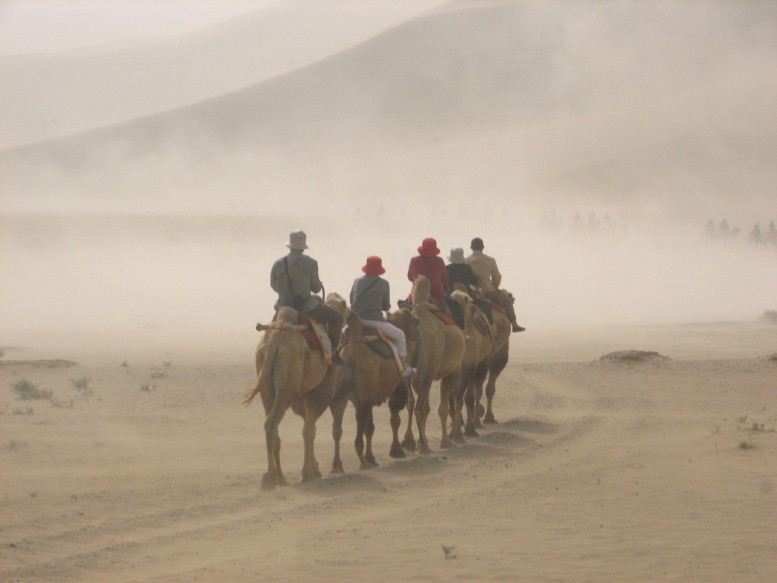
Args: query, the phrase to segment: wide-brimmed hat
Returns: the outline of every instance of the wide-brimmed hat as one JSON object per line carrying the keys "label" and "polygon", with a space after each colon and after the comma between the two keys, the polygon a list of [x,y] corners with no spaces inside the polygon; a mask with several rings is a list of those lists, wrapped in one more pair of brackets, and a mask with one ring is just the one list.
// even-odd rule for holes
{"label": "wide-brimmed hat", "polygon": [[476,237],[472,239],[470,248],[473,250],[481,250],[485,247],[483,241],[480,237]]}
{"label": "wide-brimmed hat", "polygon": [[463,264],[467,262],[464,256],[464,252],[463,248],[459,247],[455,247],[451,249],[450,254],[448,258],[451,264]]}
{"label": "wide-brimmed hat", "polygon": [[285,244],[289,249],[297,251],[302,251],[308,248],[306,241],[306,232],[299,230],[290,233],[289,238],[289,242]]}
{"label": "wide-brimmed hat", "polygon": [[378,276],[386,272],[382,265],[382,261],[381,257],[377,256],[368,256],[366,262],[366,264],[362,267],[362,271],[366,274],[371,275]]}
{"label": "wide-brimmed hat", "polygon": [[418,251],[419,255],[424,256],[434,256],[439,255],[440,251],[437,247],[436,239],[432,238],[427,238],[422,241],[422,245],[418,247]]}

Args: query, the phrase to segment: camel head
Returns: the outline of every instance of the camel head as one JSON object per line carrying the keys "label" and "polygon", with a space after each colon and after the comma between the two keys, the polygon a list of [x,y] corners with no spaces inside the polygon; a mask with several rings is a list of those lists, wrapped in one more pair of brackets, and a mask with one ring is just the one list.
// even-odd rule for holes
{"label": "camel head", "polygon": [[413,285],[412,296],[414,304],[422,304],[426,303],[430,300],[431,290],[431,283],[429,279],[424,276],[420,275],[415,280]]}
{"label": "camel head", "polygon": [[350,311],[344,298],[335,292],[327,294],[325,300],[325,304],[339,313],[343,319],[343,321],[346,321]]}
{"label": "camel head", "polygon": [[456,289],[451,294],[451,298],[460,304],[464,310],[464,314],[469,314],[472,303],[472,299],[467,292]]}

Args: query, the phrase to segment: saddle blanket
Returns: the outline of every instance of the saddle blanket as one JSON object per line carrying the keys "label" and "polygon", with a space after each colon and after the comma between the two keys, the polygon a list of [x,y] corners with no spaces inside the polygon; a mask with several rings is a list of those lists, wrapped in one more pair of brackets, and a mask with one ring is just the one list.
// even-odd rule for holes
{"label": "saddle blanket", "polygon": [[321,324],[304,313],[300,311],[298,314],[298,319],[297,323],[301,325],[308,325],[307,329],[301,332],[303,336],[312,350],[322,351],[326,362],[331,362],[331,358],[332,350],[331,343],[325,329]]}

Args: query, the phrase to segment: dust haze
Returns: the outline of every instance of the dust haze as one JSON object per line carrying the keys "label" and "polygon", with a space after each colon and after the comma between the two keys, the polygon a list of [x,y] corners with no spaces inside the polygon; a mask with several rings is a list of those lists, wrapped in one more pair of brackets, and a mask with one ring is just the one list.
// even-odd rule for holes
{"label": "dust haze", "polygon": [[[395,300],[408,294],[407,265],[424,237],[436,237],[444,255],[479,235],[503,271],[503,286],[515,293],[523,342],[544,331],[572,332],[610,326],[755,319],[775,305],[777,246],[749,245],[748,234],[757,222],[764,232],[777,216],[775,201],[777,129],[777,5],[767,2],[377,2],[373,3],[276,1],[212,26],[153,40],[44,55],[9,55],[1,58],[3,145],[0,345],[64,353],[84,349],[186,351],[253,350],[255,322],[272,318],[269,268],[284,252],[289,230],[304,229],[327,291],[346,296],[367,255],[382,255]],[[737,236],[704,237],[704,225],[725,221]]]}

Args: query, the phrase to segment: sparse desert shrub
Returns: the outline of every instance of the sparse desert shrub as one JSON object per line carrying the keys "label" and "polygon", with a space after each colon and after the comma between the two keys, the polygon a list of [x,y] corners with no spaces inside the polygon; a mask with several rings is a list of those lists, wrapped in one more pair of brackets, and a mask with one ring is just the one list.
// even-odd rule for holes
{"label": "sparse desert shrub", "polygon": [[777,324],[777,310],[765,310],[761,317],[763,321],[773,324]]}
{"label": "sparse desert shrub", "polygon": [[140,390],[145,391],[151,391],[156,389],[156,384],[153,384],[149,382],[145,382],[140,385]]}
{"label": "sparse desert shrub", "polygon": [[456,559],[457,555],[453,552],[455,548],[456,547],[452,546],[441,545],[442,549],[444,553],[445,559]]}
{"label": "sparse desert shrub", "polygon": [[69,379],[74,388],[78,389],[82,391],[87,391],[90,380],[89,377],[83,377],[76,379]]}
{"label": "sparse desert shrub", "polygon": [[129,366],[128,362],[126,360],[121,363],[121,367],[126,368],[130,367]]}
{"label": "sparse desert shrub", "polygon": [[1,347],[0,350],[0,359],[5,355],[4,351]]}
{"label": "sparse desert shrub", "polygon": [[27,446],[27,442],[19,441],[12,439],[1,448],[3,449],[11,451],[20,449]]}
{"label": "sparse desert shrub", "polygon": [[154,372],[150,375],[152,379],[163,379],[167,378],[167,373],[163,371],[156,371],[158,372]]}
{"label": "sparse desert shrub", "polygon": [[53,396],[53,392],[41,390],[34,384],[26,379],[21,379],[11,384],[12,390],[16,393],[17,397],[22,400],[45,399],[49,399]]}
{"label": "sparse desert shrub", "polygon": [[752,443],[752,438],[749,440],[744,440],[740,442],[739,447],[744,450],[755,449],[756,445]]}
{"label": "sparse desert shrub", "polygon": [[33,408],[28,406],[28,407],[23,408],[19,407],[13,409],[12,413],[16,415],[32,415],[34,414],[34,410]]}

